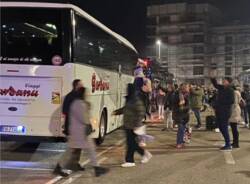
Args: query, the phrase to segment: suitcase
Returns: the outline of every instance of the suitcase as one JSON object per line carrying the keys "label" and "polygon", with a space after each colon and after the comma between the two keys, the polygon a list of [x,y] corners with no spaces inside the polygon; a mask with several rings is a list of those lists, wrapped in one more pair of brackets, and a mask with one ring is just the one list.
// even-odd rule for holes
{"label": "suitcase", "polygon": [[216,120],[215,116],[211,115],[209,116],[207,116],[206,119],[206,129],[208,130],[212,130],[216,128]]}

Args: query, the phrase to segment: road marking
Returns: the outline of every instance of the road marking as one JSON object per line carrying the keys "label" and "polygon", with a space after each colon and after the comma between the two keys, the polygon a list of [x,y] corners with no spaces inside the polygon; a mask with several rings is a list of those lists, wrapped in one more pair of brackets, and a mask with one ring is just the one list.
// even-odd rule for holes
{"label": "road marking", "polygon": [[[117,146],[118,146],[125,142],[125,139],[123,139],[118,141],[113,145],[115,146],[111,146],[97,154],[97,157],[99,157],[109,151]],[[44,184],[54,184],[60,180],[63,178],[61,178],[57,180],[56,178],[58,178],[58,176],[50,180],[46,183]],[[89,163],[90,161],[89,159],[87,160],[82,163],[81,162],[81,166],[83,166]],[[101,158],[101,160],[99,162],[103,160]],[[104,158],[106,158],[105,156]]]}
{"label": "road marking", "polygon": [[2,167],[1,165],[1,169],[6,169],[21,170],[26,170],[41,171],[52,171],[53,169],[38,168],[28,168],[30,167],[24,168],[18,167],[4,166]]}
{"label": "road marking", "polygon": [[224,152],[224,157],[227,164],[235,164],[235,161],[231,152],[232,151],[228,152]]}
{"label": "road marking", "polygon": [[222,146],[220,147],[224,146],[224,143],[222,141],[218,141],[216,142],[212,145],[217,146]]}
{"label": "road marking", "polygon": [[0,168],[3,169],[8,169],[23,170],[27,170],[44,171],[49,171],[53,170],[48,164],[44,164],[40,162],[35,162],[19,161],[0,161]]}
{"label": "road marking", "polygon": [[65,152],[65,150],[60,150],[46,149],[36,149],[36,151],[40,151],[49,152]]}
{"label": "road marking", "polygon": [[[62,183],[63,184],[70,184],[71,183],[82,176],[84,174],[76,174],[72,176]],[[98,164],[100,164],[104,162],[104,161],[108,159],[107,157],[105,157],[101,158],[98,162]],[[46,184],[48,184],[47,182]]]}

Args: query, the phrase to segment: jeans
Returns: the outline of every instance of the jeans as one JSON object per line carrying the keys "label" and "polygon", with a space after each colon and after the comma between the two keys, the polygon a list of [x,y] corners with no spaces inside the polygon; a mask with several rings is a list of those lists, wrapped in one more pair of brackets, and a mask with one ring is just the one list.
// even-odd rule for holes
{"label": "jeans", "polygon": [[164,105],[158,105],[158,114],[159,118],[165,117],[164,116]]}
{"label": "jeans", "polygon": [[230,123],[231,129],[232,129],[233,139],[233,144],[238,145],[239,143],[239,134],[237,126],[237,123]]}
{"label": "jeans", "polygon": [[170,128],[168,127],[172,128],[173,126],[172,111],[168,109],[165,111],[164,122],[165,124],[166,122],[166,128]]}
{"label": "jeans", "polygon": [[225,142],[225,146],[231,146],[230,142],[230,138],[228,128],[229,123],[228,122],[231,112],[230,108],[219,108],[217,109],[216,110],[216,121],[218,124],[220,131],[222,134],[224,138]]}
{"label": "jeans", "polygon": [[142,157],[144,154],[144,149],[139,146],[137,140],[136,141],[137,137],[137,136],[132,129],[126,129],[125,132],[126,132],[127,146],[126,159],[125,157],[126,162],[133,163],[134,163],[134,153],[137,151]]}
{"label": "jeans", "polygon": [[246,125],[247,124],[249,124],[250,122],[250,105],[248,105],[244,107],[243,110],[244,117]]}
{"label": "jeans", "polygon": [[177,139],[177,144],[183,144],[184,142],[184,138],[186,126],[186,124],[181,123],[179,124],[178,124]]}
{"label": "jeans", "polygon": [[197,125],[200,126],[201,124],[201,118],[200,113],[200,109],[194,108],[191,110],[193,111],[197,121]]}

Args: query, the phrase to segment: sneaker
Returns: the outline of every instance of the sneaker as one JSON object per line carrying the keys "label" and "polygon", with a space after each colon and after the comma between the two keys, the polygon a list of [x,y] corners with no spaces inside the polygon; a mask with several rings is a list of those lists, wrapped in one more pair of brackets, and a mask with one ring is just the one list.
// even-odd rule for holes
{"label": "sneaker", "polygon": [[232,151],[232,147],[230,146],[223,146],[225,147],[221,147],[220,150],[221,151]]}
{"label": "sneaker", "polygon": [[152,158],[152,154],[148,151],[145,151],[145,152],[142,158],[141,163],[146,163]]}
{"label": "sneaker", "polygon": [[100,167],[94,167],[95,171],[95,176],[98,177],[105,174],[109,172],[109,169],[108,168]]}
{"label": "sneaker", "polygon": [[136,166],[135,163],[130,162],[126,162],[122,164],[121,167],[125,168],[130,167],[135,167]]}
{"label": "sneaker", "polygon": [[220,132],[219,128],[215,128],[215,132],[217,133],[221,133]]}
{"label": "sneaker", "polygon": [[197,129],[201,129],[201,125],[196,125],[195,128]]}
{"label": "sneaker", "polygon": [[240,144],[235,144],[233,143],[231,144],[232,148],[236,149],[240,148],[239,145]]}
{"label": "sneaker", "polygon": [[176,147],[176,149],[180,149],[184,148],[184,144],[177,144]]}
{"label": "sneaker", "polygon": [[70,175],[68,173],[64,172],[63,171],[60,165],[58,164],[57,164],[53,172],[53,174],[62,176],[63,177],[67,177]]}
{"label": "sneaker", "polygon": [[165,128],[161,129],[161,131],[167,131],[167,130],[166,126]]}

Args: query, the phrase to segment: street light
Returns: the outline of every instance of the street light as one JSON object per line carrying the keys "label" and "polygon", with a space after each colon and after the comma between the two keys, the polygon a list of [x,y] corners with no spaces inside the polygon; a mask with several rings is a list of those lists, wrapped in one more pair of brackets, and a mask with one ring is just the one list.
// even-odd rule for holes
{"label": "street light", "polygon": [[161,40],[157,40],[156,43],[158,46],[158,57],[160,61],[161,58]]}

